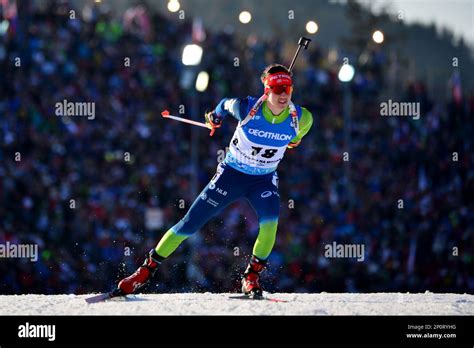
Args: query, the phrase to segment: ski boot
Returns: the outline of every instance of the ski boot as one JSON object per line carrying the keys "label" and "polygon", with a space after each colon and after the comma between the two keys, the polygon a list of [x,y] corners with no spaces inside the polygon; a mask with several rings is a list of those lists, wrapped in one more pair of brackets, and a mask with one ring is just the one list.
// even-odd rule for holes
{"label": "ski boot", "polygon": [[258,259],[257,257],[253,255],[249,263],[242,279],[242,292],[246,295],[248,295],[254,298],[261,298],[263,295],[263,291],[259,283],[259,278],[260,278],[259,274],[264,268],[267,261]]}
{"label": "ski boot", "polygon": [[121,293],[121,295],[126,295],[131,294],[135,292],[139,289],[143,287],[151,279],[164,258],[160,256],[156,253],[155,249],[152,249],[148,254],[143,264],[131,275],[121,280],[118,285],[118,289]]}

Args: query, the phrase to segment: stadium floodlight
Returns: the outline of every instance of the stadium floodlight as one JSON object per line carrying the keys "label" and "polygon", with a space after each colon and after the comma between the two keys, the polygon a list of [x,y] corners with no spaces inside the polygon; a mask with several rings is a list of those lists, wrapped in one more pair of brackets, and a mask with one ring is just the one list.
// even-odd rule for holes
{"label": "stadium floodlight", "polygon": [[202,57],[203,53],[203,49],[201,46],[194,44],[189,44],[184,47],[182,55],[182,62],[184,65],[191,66],[195,66],[200,64]]}
{"label": "stadium floodlight", "polygon": [[339,71],[338,75],[338,79],[342,82],[349,82],[353,79],[355,72],[354,67],[349,64],[343,64]]}
{"label": "stadium floodlight", "polygon": [[180,4],[178,0],[169,0],[167,7],[170,12],[177,12],[180,8]]}
{"label": "stadium floodlight", "polygon": [[377,30],[373,32],[372,37],[373,41],[378,44],[381,44],[384,40],[384,33],[379,30]]}
{"label": "stadium floodlight", "polygon": [[206,91],[209,81],[209,74],[205,71],[200,71],[198,75],[196,80],[195,87],[197,91],[202,92]]}
{"label": "stadium floodlight", "polygon": [[310,34],[315,34],[318,30],[318,24],[314,21],[308,21],[306,25],[306,31]]}
{"label": "stadium floodlight", "polygon": [[4,36],[3,35],[8,31],[9,25],[9,21],[6,19],[4,19],[4,20],[0,22],[0,35]]}
{"label": "stadium floodlight", "polygon": [[242,11],[239,15],[239,21],[244,24],[246,24],[250,22],[252,18],[252,16],[250,12],[246,11]]}

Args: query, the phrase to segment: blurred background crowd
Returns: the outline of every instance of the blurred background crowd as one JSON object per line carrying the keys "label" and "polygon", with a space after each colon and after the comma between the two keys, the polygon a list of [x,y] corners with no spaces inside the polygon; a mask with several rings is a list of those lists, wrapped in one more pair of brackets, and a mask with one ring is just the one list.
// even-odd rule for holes
{"label": "blurred background crowd", "polygon": [[[39,244],[39,261],[0,259],[0,294],[40,293],[84,293],[108,290],[122,276],[133,271],[164,232],[184,215],[200,189],[210,180],[237,123],[230,117],[212,139],[206,131],[161,118],[160,112],[166,108],[176,113],[184,106],[185,116],[197,119],[224,97],[261,96],[259,76],[265,66],[275,62],[288,64],[299,36],[263,38],[230,30],[210,31],[188,16],[185,20],[174,20],[143,5],[133,5],[120,14],[102,10],[101,5],[92,3],[71,15],[68,2],[47,2],[38,8],[34,1],[3,1],[0,14],[0,242]],[[393,291],[472,292],[474,288],[474,191],[473,144],[474,90],[461,87],[459,71],[454,71],[443,96],[431,95],[429,81],[402,72],[404,68],[380,45],[366,45],[362,53],[319,46],[316,35],[294,71],[295,87],[293,101],[313,112],[314,126],[298,148],[288,151],[279,168],[281,212],[277,242],[263,277],[264,288],[273,292],[356,292]],[[236,291],[259,228],[254,212],[244,200],[233,204],[186,242],[160,268],[149,292]],[[184,83],[192,68],[182,65],[182,46],[199,41],[204,53],[199,68],[210,75],[206,91],[199,92]],[[421,118],[380,116],[380,103],[389,99],[421,103]],[[324,256],[324,245],[334,243],[365,245],[365,261],[348,258],[332,259]],[[55,116],[55,104],[63,101],[95,103],[96,118]],[[337,76],[344,57],[351,57],[356,72],[351,82],[341,82]],[[343,107],[350,100],[350,116]],[[349,161],[344,161],[344,151],[349,153]]]}

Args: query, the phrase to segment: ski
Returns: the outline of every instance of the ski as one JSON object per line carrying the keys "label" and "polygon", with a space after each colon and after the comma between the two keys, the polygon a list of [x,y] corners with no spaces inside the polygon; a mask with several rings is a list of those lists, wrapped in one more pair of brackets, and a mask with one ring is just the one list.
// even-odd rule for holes
{"label": "ski", "polygon": [[264,300],[272,302],[284,303],[288,302],[288,301],[270,297],[266,296],[255,296],[253,297],[249,295],[239,295],[237,296],[230,296],[230,299],[237,299],[256,300]]}
{"label": "ski", "polygon": [[109,292],[103,293],[90,297],[86,298],[85,301],[90,304],[95,303],[102,302],[116,297],[120,297],[125,296],[120,289],[115,289]]}

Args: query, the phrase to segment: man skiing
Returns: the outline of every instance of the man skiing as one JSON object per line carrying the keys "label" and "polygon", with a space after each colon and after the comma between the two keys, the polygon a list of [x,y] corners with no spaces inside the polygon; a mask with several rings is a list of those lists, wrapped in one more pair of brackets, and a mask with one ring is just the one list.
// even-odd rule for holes
{"label": "man skiing", "polygon": [[222,99],[214,110],[205,115],[206,121],[213,129],[219,128],[227,115],[231,115],[239,121],[229,146],[229,150],[223,162],[218,165],[216,174],[196,199],[185,216],[165,233],[155,248],[149,252],[143,264],[132,274],[119,282],[118,291],[123,295],[131,294],[146,284],[152,277],[161,263],[176,250],[180,244],[198,230],[210,219],[231,203],[240,198],[246,198],[258,215],[259,231],[250,260],[242,279],[242,293],[257,297],[263,295],[259,280],[260,272],[264,269],[275,242],[279,213],[279,201],[277,167],[287,148],[295,148],[311,128],[313,120],[309,111],[291,102],[293,87],[291,72],[283,65],[275,64],[266,67],[261,76],[261,80],[264,85],[264,95],[258,99],[254,97]]}

